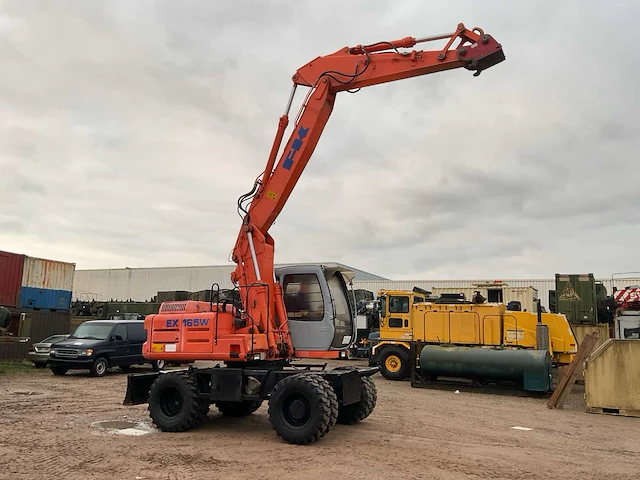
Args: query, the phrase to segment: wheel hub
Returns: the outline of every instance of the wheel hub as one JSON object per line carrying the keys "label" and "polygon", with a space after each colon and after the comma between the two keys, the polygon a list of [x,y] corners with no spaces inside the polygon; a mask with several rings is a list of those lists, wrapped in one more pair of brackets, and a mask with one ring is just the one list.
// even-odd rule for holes
{"label": "wheel hub", "polygon": [[301,400],[297,399],[291,403],[289,410],[292,417],[294,420],[299,421],[303,419],[305,414],[305,405]]}
{"label": "wheel hub", "polygon": [[400,359],[396,356],[395,355],[391,355],[385,360],[385,365],[388,370],[392,372],[396,372],[400,369],[401,363]]}
{"label": "wheel hub", "polygon": [[282,415],[283,418],[286,423],[293,427],[302,427],[308,422],[311,416],[311,408],[308,400],[304,395],[296,393],[291,395],[283,402]]}
{"label": "wheel hub", "polygon": [[172,417],[180,413],[182,406],[183,401],[182,396],[178,390],[174,388],[168,388],[162,397],[160,404],[161,409],[163,414],[168,417]]}

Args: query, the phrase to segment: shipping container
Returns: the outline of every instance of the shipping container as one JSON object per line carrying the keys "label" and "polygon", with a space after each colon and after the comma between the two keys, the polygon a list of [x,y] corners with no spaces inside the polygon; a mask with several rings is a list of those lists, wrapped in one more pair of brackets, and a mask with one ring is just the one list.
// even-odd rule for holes
{"label": "shipping container", "polygon": [[29,351],[32,342],[28,338],[16,339],[11,339],[11,340],[0,337],[0,360],[23,361]]}
{"label": "shipping container", "polygon": [[71,333],[71,315],[67,312],[33,311],[27,311],[19,313],[19,318],[18,337],[28,337],[31,343],[36,343],[52,335],[59,334],[67,334]]}
{"label": "shipping container", "polygon": [[557,312],[565,315],[571,324],[598,324],[597,309],[596,282],[593,274],[556,274],[556,278],[555,299]]}
{"label": "shipping container", "polygon": [[19,303],[19,299],[23,272],[24,256],[10,252],[0,251],[0,306],[11,307],[17,307]]}
{"label": "shipping container", "polygon": [[25,256],[21,283],[19,308],[29,310],[67,311],[70,309],[75,269],[76,264],[33,257]]}

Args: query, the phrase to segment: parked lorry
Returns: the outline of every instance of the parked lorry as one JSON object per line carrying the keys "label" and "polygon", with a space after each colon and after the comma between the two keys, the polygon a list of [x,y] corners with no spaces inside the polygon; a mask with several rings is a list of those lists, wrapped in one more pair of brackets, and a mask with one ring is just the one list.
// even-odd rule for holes
{"label": "parked lorry", "polygon": [[410,358],[411,344],[417,342],[434,345],[453,345],[463,347],[483,347],[518,350],[526,349],[531,350],[542,348],[549,351],[553,365],[565,365],[571,362],[577,350],[577,343],[570,324],[565,315],[515,310],[509,310],[504,303],[474,303],[465,299],[454,303],[441,303],[437,300],[428,300],[424,294],[416,291],[392,290],[379,290],[378,295],[380,309],[379,334],[370,337],[372,344],[369,364],[379,366],[381,374],[387,379],[400,380],[408,377],[411,362],[417,360]]}
{"label": "parked lorry", "polygon": [[640,285],[630,285],[620,290],[614,289],[613,296],[616,306],[614,321],[614,338],[619,339],[640,339]]}

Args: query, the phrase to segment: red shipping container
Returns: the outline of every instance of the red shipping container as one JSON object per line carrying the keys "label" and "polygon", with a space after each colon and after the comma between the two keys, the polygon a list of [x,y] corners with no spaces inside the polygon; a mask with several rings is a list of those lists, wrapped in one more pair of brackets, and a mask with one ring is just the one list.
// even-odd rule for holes
{"label": "red shipping container", "polygon": [[8,307],[18,307],[19,301],[23,271],[24,259],[24,255],[17,254],[8,252],[0,251],[0,305]]}

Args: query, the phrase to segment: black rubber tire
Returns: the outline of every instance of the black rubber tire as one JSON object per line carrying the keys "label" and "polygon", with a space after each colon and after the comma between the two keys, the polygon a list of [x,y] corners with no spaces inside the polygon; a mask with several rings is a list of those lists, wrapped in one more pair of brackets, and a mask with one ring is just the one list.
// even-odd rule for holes
{"label": "black rubber tire", "polygon": [[234,417],[241,417],[249,415],[256,411],[262,405],[262,400],[245,400],[237,402],[223,401],[216,402],[216,406],[222,415]]}
{"label": "black rubber tire", "polygon": [[196,377],[188,372],[173,372],[159,375],[150,388],[148,403],[148,409],[152,420],[158,429],[165,432],[176,432],[185,431],[199,426],[205,419],[209,409],[209,404],[199,398],[197,383]]}
{"label": "black rubber tire", "polygon": [[109,364],[108,360],[104,357],[98,357],[93,363],[90,368],[90,375],[96,377],[100,377],[105,376],[109,368]]}
{"label": "black rubber tire", "polygon": [[45,362],[37,362],[33,365],[35,365],[35,368],[42,369],[47,367],[47,363]]}
{"label": "black rubber tire", "polygon": [[[314,374],[302,373],[287,377],[277,383],[271,392],[268,411],[270,424],[278,436],[289,443],[300,445],[312,443],[322,438],[336,424],[338,413],[338,399],[330,383],[320,375]],[[303,409],[296,420],[292,407],[296,409]]]}
{"label": "black rubber tire", "polygon": [[[406,348],[398,346],[387,346],[379,355],[379,359],[378,363],[381,375],[388,380],[402,380],[410,376],[410,355]],[[386,359],[393,355],[400,360],[400,368],[396,371],[389,370],[386,365]]]}
{"label": "black rubber tire", "polygon": [[361,378],[362,383],[361,388],[361,399],[359,402],[340,407],[337,419],[338,424],[352,425],[358,423],[366,418],[371,414],[375,407],[377,402],[377,389],[375,384],[371,378],[366,376]]}
{"label": "black rubber tire", "polygon": [[51,366],[50,368],[53,374],[56,375],[64,375],[68,372],[68,368],[59,366]]}

